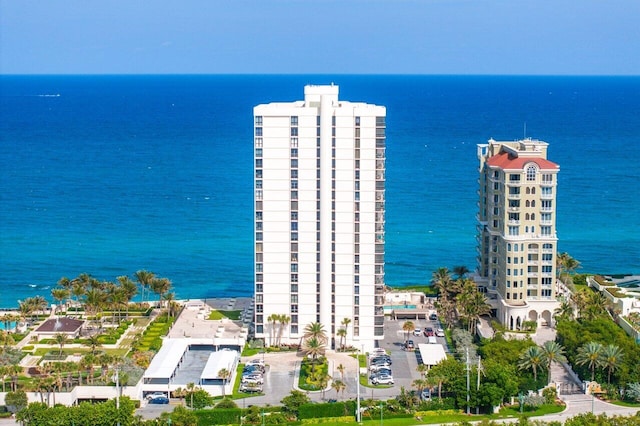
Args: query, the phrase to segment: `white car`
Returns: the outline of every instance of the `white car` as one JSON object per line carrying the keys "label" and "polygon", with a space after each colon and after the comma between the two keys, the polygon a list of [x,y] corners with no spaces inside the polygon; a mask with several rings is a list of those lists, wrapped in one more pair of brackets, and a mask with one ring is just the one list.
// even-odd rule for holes
{"label": "white car", "polygon": [[258,384],[260,385],[264,384],[264,378],[260,375],[256,374],[252,374],[250,375],[242,376],[241,383],[246,384]]}
{"label": "white car", "polygon": [[167,396],[167,394],[162,392],[156,392],[146,396],[147,401],[148,400],[151,400],[157,398],[166,398]]}
{"label": "white car", "polygon": [[435,332],[436,336],[440,337],[444,337],[445,335],[444,330],[441,328],[437,328]]}
{"label": "white car", "polygon": [[415,328],[413,332],[413,335],[416,336],[420,336],[422,333],[422,329],[420,328]]}
{"label": "white car", "polygon": [[373,358],[377,356],[383,355],[387,355],[387,351],[381,348],[376,348],[372,350],[370,354],[370,358]]}
{"label": "white car", "polygon": [[377,376],[372,379],[372,384],[376,385],[381,384],[394,384],[394,381],[392,376],[387,374],[382,374]]}
{"label": "white car", "polygon": [[252,365],[256,365],[264,367],[264,363],[262,359],[256,358],[257,359],[252,359],[248,361],[247,361],[245,365],[249,366]]}

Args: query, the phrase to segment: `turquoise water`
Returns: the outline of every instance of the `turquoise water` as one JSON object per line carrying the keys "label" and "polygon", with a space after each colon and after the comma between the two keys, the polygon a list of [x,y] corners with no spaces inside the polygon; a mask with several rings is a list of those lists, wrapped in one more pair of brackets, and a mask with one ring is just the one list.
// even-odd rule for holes
{"label": "turquoise water", "polygon": [[403,309],[415,309],[418,307],[415,305],[386,305],[385,307],[384,305],[384,310]]}
{"label": "turquoise water", "polygon": [[640,156],[640,78],[578,77],[337,76],[0,76],[0,306],[14,306],[17,300],[36,295],[50,296],[51,289],[62,276],[73,277],[84,271],[106,281],[145,268],[172,280],[179,298],[251,295],[252,291],[253,246],[252,235],[252,107],[261,103],[302,99],[304,84],[339,84],[342,99],[380,104],[387,106],[387,150],[386,279],[391,286],[428,283],[432,272],[440,266],[475,265],[475,230],[477,170],[476,145],[490,138],[512,140],[526,135],[550,142],[549,158],[560,164],[557,225],[560,251],[567,251],[582,262],[584,271],[604,273],[640,273],[640,180],[637,167]]}

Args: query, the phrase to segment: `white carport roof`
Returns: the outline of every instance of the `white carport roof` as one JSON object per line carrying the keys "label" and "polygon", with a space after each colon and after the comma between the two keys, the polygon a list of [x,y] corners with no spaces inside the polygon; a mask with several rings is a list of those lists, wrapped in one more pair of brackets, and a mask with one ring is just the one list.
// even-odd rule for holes
{"label": "white carport roof", "polygon": [[446,359],[447,356],[442,345],[440,344],[431,344],[419,343],[418,347],[423,364],[431,366],[438,364],[441,360]]}
{"label": "white carport roof", "polygon": [[170,379],[175,371],[178,365],[189,345],[187,339],[165,339],[160,350],[155,356],[146,371],[145,370],[144,378],[162,379]]}
{"label": "white carport roof", "polygon": [[220,350],[212,353],[209,358],[201,374],[201,380],[214,379],[218,379],[219,377],[218,372],[224,368],[233,373],[235,368],[239,353],[233,350]]}

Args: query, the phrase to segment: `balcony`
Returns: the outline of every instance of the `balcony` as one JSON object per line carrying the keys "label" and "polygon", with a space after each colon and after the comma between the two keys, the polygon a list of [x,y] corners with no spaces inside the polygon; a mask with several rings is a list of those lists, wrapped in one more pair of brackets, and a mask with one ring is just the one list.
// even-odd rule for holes
{"label": "balcony", "polygon": [[545,206],[541,206],[540,211],[543,212],[553,212],[553,208],[551,207]]}
{"label": "balcony", "polygon": [[507,198],[512,199],[520,199],[520,195],[522,195],[519,193],[515,194],[513,193],[509,193],[508,195],[507,193]]}
{"label": "balcony", "polygon": [[513,219],[509,219],[507,223],[509,224],[507,225],[520,225],[520,221],[518,220]]}
{"label": "balcony", "polygon": [[518,212],[520,209],[520,207],[508,207],[508,211],[513,212]]}
{"label": "balcony", "polygon": [[553,194],[544,194],[544,193],[540,195],[540,198],[544,200],[550,200],[554,198]]}
{"label": "balcony", "polygon": [[540,220],[540,225],[551,225],[553,224],[552,220]]}
{"label": "balcony", "polygon": [[376,180],[385,180],[385,173],[382,171],[377,171],[376,174]]}

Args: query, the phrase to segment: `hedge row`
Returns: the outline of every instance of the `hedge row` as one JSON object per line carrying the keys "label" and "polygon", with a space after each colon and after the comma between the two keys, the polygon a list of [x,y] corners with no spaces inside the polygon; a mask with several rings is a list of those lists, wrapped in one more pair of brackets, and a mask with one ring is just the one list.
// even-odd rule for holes
{"label": "hedge row", "polygon": [[354,414],[356,409],[356,405],[355,401],[339,401],[341,402],[329,403],[303,404],[299,408],[298,418],[302,420],[305,419],[323,417],[340,417]]}
{"label": "hedge row", "polygon": [[198,418],[198,425],[233,424],[240,424],[240,418],[242,414],[242,409],[238,408],[234,408],[230,409],[201,410],[194,411],[194,412]]}

